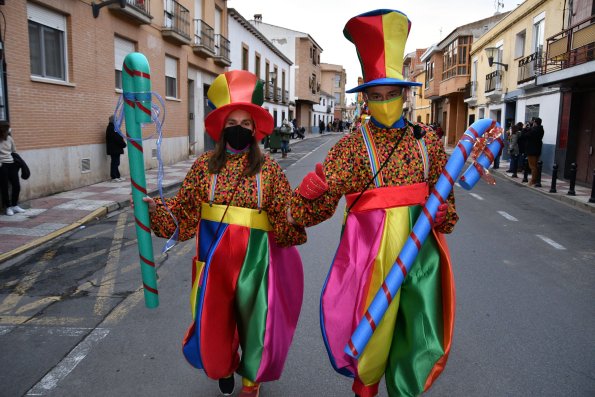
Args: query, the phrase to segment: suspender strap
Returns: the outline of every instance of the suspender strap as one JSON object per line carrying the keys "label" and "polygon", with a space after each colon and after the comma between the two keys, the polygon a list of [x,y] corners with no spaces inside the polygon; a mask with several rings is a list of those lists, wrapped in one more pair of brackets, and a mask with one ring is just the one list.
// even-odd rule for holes
{"label": "suspender strap", "polygon": [[380,163],[378,157],[378,153],[376,148],[374,142],[371,132],[369,128],[368,123],[361,126],[361,131],[368,155],[372,172],[372,175],[376,175],[374,179],[374,183],[377,188],[385,184],[384,183],[382,173],[377,171],[380,169]]}

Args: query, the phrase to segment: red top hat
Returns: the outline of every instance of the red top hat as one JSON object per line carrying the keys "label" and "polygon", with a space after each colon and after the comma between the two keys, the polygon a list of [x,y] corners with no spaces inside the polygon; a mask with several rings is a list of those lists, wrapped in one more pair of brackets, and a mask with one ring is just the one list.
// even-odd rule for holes
{"label": "red top hat", "polygon": [[207,92],[207,96],[210,102],[215,106],[215,110],[211,111],[205,119],[205,127],[209,135],[216,141],[220,140],[227,116],[233,111],[239,109],[245,110],[251,115],[255,125],[255,140],[259,141],[272,133],[274,126],[274,121],[272,115],[261,106],[264,100],[263,89],[262,82],[252,73],[242,70],[234,70],[219,75],[214,81]]}
{"label": "red top hat", "polygon": [[343,32],[345,37],[355,45],[363,72],[364,83],[347,91],[347,93],[360,92],[371,86],[382,85],[417,86],[421,86],[421,83],[404,80],[402,73],[405,47],[411,24],[406,15],[400,11],[384,9],[379,9],[362,14],[352,18],[346,24]]}

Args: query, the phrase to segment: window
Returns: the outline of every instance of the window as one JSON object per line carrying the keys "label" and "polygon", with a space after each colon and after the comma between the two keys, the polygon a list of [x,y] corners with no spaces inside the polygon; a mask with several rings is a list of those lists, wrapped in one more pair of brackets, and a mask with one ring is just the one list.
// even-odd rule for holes
{"label": "window", "polygon": [[258,79],[259,77],[260,79],[260,71],[261,57],[259,53],[255,53],[255,65],[254,72]]}
{"label": "window", "polygon": [[444,69],[442,75],[442,80],[444,80],[457,76],[468,74],[468,60],[469,48],[471,44],[471,36],[463,36],[457,38],[447,45],[443,52],[443,61]]}
{"label": "window", "polygon": [[340,104],[341,102],[341,93],[336,93],[338,92],[334,93],[335,104]]}
{"label": "window", "polygon": [[539,117],[539,110],[540,106],[539,104],[535,104],[533,105],[527,105],[525,111],[525,122],[529,122],[531,119],[535,117]]}
{"label": "window", "polygon": [[426,84],[426,89],[429,88],[429,83],[433,80],[434,76],[434,62],[430,60],[429,59],[426,63],[426,81],[425,86]]}
{"label": "window", "polygon": [[334,83],[334,88],[340,88],[341,79],[341,75],[340,74],[336,74],[335,76]]}
{"label": "window", "polygon": [[242,65],[242,70],[248,71],[249,69],[248,63],[249,61],[249,51],[248,47],[244,44],[242,44],[242,57],[241,61]]}
{"label": "window", "polygon": [[66,65],[66,20],[65,16],[53,12],[47,9],[31,3],[27,3],[27,7],[31,74],[37,76],[65,81],[67,80]]}
{"label": "window", "polygon": [[526,35],[526,31],[524,30],[516,34],[515,45],[515,58],[519,58],[524,56],[524,51]]}
{"label": "window", "polygon": [[541,53],[543,47],[544,39],[544,18],[536,22],[534,22],[533,31],[533,51],[536,52]]}
{"label": "window", "polygon": [[177,98],[177,76],[178,64],[177,59],[167,56],[165,58],[165,82],[166,88],[165,93],[166,97],[173,98]]}
{"label": "window", "polygon": [[115,85],[116,89],[122,89],[122,68],[125,56],[130,53],[135,51],[135,45],[133,42],[123,39],[119,37],[115,37],[114,40],[115,78]]}

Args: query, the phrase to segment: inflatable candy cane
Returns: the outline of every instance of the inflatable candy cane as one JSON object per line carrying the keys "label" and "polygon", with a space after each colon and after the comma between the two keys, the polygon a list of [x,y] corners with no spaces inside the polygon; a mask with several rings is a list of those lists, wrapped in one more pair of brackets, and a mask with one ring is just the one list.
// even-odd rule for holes
{"label": "inflatable candy cane", "polygon": [[465,132],[451,156],[433,189],[423,209],[423,215],[418,218],[396,261],[344,349],[345,353],[354,358],[358,358],[365,348],[375,329],[382,319],[390,303],[402,284],[414,261],[432,228],[436,212],[439,205],[445,202],[453,187],[455,181],[459,176],[467,159],[471,155],[474,161],[461,178],[459,182],[462,187],[468,190],[473,187],[480,177],[485,177],[489,183],[493,183],[487,169],[502,148],[503,142],[500,137],[502,130],[497,122],[488,119],[480,119],[471,125]]}
{"label": "inflatable candy cane", "polygon": [[150,221],[147,203],[142,200],[147,195],[142,142],[142,129],[141,124],[151,122],[151,86],[149,65],[145,56],[140,53],[130,53],[124,58],[122,79],[123,83],[124,109],[127,139],[130,144],[129,149],[129,161],[131,176],[132,195],[134,206],[134,213],[141,266],[141,270],[144,292],[145,303],[148,308],[155,308],[159,305],[156,273],[151,236]]}

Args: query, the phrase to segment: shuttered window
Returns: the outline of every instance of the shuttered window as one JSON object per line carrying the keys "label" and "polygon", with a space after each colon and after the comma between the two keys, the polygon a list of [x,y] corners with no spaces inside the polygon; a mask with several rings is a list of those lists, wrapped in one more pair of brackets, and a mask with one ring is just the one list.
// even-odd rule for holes
{"label": "shuttered window", "polygon": [[115,37],[114,41],[115,79],[115,87],[118,89],[122,89],[122,68],[125,56],[130,53],[135,51],[135,43],[125,39],[119,37]]}
{"label": "shuttered window", "polygon": [[165,60],[166,97],[177,98],[177,74],[178,64],[177,59],[167,56],[166,55]]}
{"label": "shuttered window", "polygon": [[67,80],[66,61],[66,17],[50,10],[32,3],[27,3],[27,8],[31,73],[32,75],[37,76],[65,81]]}

